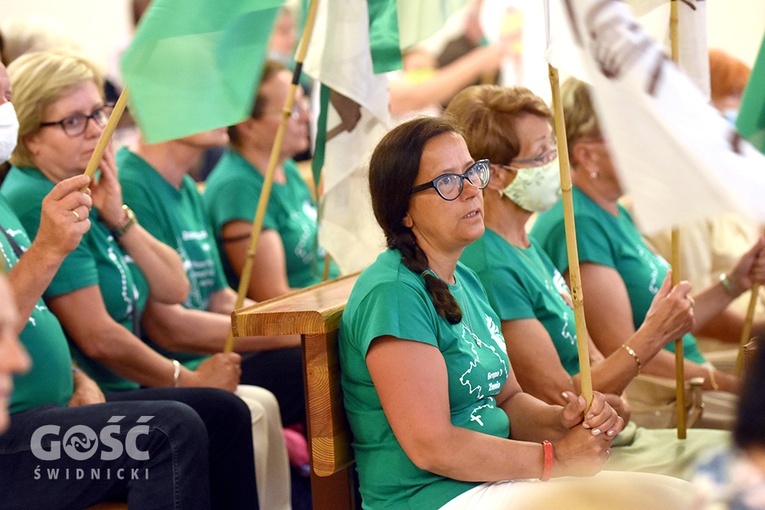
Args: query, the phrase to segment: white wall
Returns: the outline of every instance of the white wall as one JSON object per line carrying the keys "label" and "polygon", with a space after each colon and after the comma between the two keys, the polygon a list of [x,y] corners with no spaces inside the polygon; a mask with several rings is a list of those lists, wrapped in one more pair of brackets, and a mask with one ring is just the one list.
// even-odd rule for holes
{"label": "white wall", "polygon": [[0,29],[14,18],[41,16],[51,18],[64,29],[64,33],[80,46],[92,58],[106,66],[110,58],[120,43],[128,37],[131,31],[131,24],[129,10],[131,0],[0,0]]}
{"label": "white wall", "polygon": [[765,33],[765,0],[707,0],[708,28],[708,47],[723,49],[752,66],[755,60]]}

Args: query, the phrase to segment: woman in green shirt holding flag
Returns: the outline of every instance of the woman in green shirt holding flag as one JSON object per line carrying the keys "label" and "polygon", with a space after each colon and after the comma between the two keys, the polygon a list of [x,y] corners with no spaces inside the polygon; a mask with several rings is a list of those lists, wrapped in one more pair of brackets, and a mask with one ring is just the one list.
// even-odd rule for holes
{"label": "woman in green shirt holding flag", "polygon": [[[457,261],[465,247],[484,233],[482,189],[489,182],[489,161],[472,159],[463,140],[452,124],[436,118],[419,118],[392,129],[375,149],[370,162],[370,189],[374,213],[387,238],[388,249],[358,278],[341,319],[339,350],[345,407],[352,431],[364,508],[476,508],[545,507],[539,499],[561,487],[558,481],[547,486],[533,483],[500,483],[508,480],[596,474],[609,456],[611,442],[624,423],[598,392],[583,423],[584,399],[569,392],[566,406],[550,406],[521,391],[507,356],[498,318],[492,310],[476,274]],[[633,474],[601,474],[593,481],[599,484]],[[579,479],[575,486],[586,486],[589,482]],[[666,479],[647,474],[655,482]]]}

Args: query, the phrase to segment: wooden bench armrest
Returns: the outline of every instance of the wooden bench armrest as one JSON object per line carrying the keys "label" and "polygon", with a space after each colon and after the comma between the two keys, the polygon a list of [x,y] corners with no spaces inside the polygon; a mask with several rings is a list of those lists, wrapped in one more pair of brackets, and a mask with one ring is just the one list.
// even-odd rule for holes
{"label": "wooden bench armrest", "polygon": [[356,274],[333,280],[247,307],[232,313],[232,325],[234,336],[301,334],[303,347],[305,387],[309,435],[313,471],[320,476],[329,476],[353,464],[350,429],[344,411],[340,379],[340,371],[337,340],[340,319],[349,295],[358,275]]}

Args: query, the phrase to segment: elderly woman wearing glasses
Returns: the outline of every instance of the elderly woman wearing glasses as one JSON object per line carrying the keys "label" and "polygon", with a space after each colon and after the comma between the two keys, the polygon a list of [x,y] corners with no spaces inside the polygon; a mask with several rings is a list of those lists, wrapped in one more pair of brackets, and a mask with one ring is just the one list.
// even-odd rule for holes
{"label": "elderly woman wearing glasses", "polygon": [[[123,203],[112,152],[109,148],[99,163],[100,175],[92,180],[87,191],[92,197],[92,210],[81,204],[70,209],[57,208],[65,221],[90,224],[76,248],[64,258],[44,293],[45,302],[63,326],[74,360],[81,369],[97,382],[104,394],[97,391],[92,401],[174,400],[189,405],[205,425],[207,436],[198,439],[210,445],[210,491],[215,508],[246,508],[257,499],[248,408],[240,399],[220,389],[233,390],[239,378],[239,355],[216,355],[192,372],[148,347],[139,337],[139,322],[147,297],[167,303],[179,303],[185,299],[189,286],[179,255],[150,235]],[[83,172],[95,148],[109,111],[103,100],[101,74],[91,61],[71,53],[39,52],[21,56],[8,68],[19,125],[18,144],[11,157],[12,167],[0,190],[31,237],[37,236],[43,207],[55,194],[45,197],[59,182]],[[146,285],[139,285],[132,271],[137,269],[145,276]]]}
{"label": "elderly woman wearing glasses", "polygon": [[[290,88],[291,74],[281,62],[267,61],[250,118],[229,128],[232,150],[225,154],[206,181],[205,200],[219,245],[230,286],[237,288],[244,265],[251,230],[283,107]],[[308,114],[300,88],[287,125],[274,176],[274,181],[252,267],[247,296],[257,301],[265,300],[321,281],[324,267],[324,252],[317,244],[317,207],[292,158],[308,149]],[[333,263],[328,276],[334,277],[339,274]]]}
{"label": "elderly woman wearing glasses", "polygon": [[[485,231],[483,236],[464,250],[460,261],[476,272],[485,288],[492,307],[500,318],[508,354],[521,387],[527,392],[550,404],[565,404],[564,391],[579,392],[580,381],[574,312],[569,290],[562,276],[536,242],[527,235],[527,224],[534,213],[547,210],[557,202],[560,194],[560,180],[551,113],[544,101],[526,88],[484,85],[466,88],[449,103],[445,114],[462,128],[468,148],[473,156],[484,155],[497,162],[491,165],[491,181],[484,191]],[[675,429],[647,430],[630,423],[614,442],[612,450],[614,454],[604,467],[610,470],[647,471],[690,478],[695,457],[699,450],[730,439],[724,431],[693,431],[674,455],[667,455],[665,447],[678,444]],[[685,281],[671,290],[666,278],[662,291],[653,301],[648,319],[628,341],[634,352],[639,351],[645,364],[669,342],[690,329],[693,323],[692,307],[686,298],[691,286]],[[629,412],[618,398],[639,371],[634,359],[627,349],[619,349],[606,359],[591,345],[593,388],[607,395],[625,420],[629,421]]]}
{"label": "elderly woman wearing glasses", "polygon": [[[569,392],[565,406],[548,405],[521,391],[508,359],[498,317],[493,313],[477,275],[458,261],[464,248],[484,234],[482,189],[489,183],[490,162],[473,159],[454,125],[437,118],[418,118],[392,129],[375,149],[370,162],[370,189],[375,217],[386,235],[388,249],[359,276],[342,317],[339,345],[345,406],[353,433],[362,499],[368,508],[482,508],[535,507],[535,497],[555,492],[560,484],[505,483],[501,481],[597,473],[610,454],[611,442],[624,423],[598,392],[583,423],[584,399]],[[612,476],[603,473],[596,478],[601,484]],[[588,486],[586,481],[576,480],[576,486]]]}
{"label": "elderly woman wearing glasses", "polygon": [[[586,85],[574,79],[563,84],[562,92],[572,172],[574,209],[586,316],[592,340],[605,356],[628,354],[634,358],[636,369],[647,375],[675,379],[675,361],[671,343],[654,355],[635,341],[636,330],[651,320],[651,304],[657,295],[662,293],[661,285],[670,267],[643,239],[626,209],[619,202],[623,192]],[[704,378],[704,411],[698,425],[708,428],[729,428],[734,424],[735,396],[739,389],[738,378],[715,369],[700,353],[694,335],[717,323],[740,332],[744,320],[726,308],[735,298],[765,277],[765,240],[759,239],[749,251],[742,256],[722,280],[696,293],[689,301],[694,308],[694,327],[683,336],[686,378]],[[548,211],[540,214],[530,234],[547,253],[558,270],[565,276],[568,270],[562,206],[560,202]],[[762,324],[756,324],[754,335],[765,334]],[[628,389],[630,397],[646,398]],[[651,406],[651,400],[644,400],[645,405]]]}

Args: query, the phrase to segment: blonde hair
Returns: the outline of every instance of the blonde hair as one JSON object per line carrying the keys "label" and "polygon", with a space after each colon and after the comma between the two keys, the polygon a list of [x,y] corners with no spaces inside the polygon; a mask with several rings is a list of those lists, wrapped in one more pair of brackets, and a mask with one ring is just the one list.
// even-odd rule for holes
{"label": "blonde hair", "polygon": [[552,122],[552,113],[544,101],[527,88],[521,87],[504,88],[496,85],[476,85],[465,88],[451,100],[444,113],[445,117],[457,124],[464,137],[471,156],[476,160],[485,158],[496,164],[509,164],[521,152],[519,136],[515,129],[515,123],[523,116],[529,114],[538,116]]}
{"label": "blonde hair", "polygon": [[597,116],[590,93],[588,85],[574,78],[568,78],[561,86],[561,100],[564,112],[567,143],[569,154],[573,157],[573,147],[578,141],[588,138],[598,138],[602,136]]}
{"label": "blonde hair", "polygon": [[25,54],[7,66],[13,92],[13,103],[19,122],[18,144],[10,159],[11,164],[18,166],[34,166],[31,154],[24,143],[26,136],[38,132],[45,113],[48,107],[59,99],[67,92],[84,83],[91,81],[96,84],[103,97],[103,73],[97,65],[85,57],[72,52],[58,51],[47,51]]}

